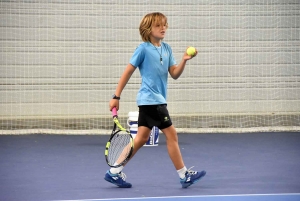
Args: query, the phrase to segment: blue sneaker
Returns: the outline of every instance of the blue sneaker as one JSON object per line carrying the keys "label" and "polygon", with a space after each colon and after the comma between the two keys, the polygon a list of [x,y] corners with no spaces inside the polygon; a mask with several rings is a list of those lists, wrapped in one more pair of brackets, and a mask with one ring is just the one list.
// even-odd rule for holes
{"label": "blue sneaker", "polygon": [[201,178],[205,176],[206,172],[207,171],[203,171],[199,172],[191,170],[192,166],[191,168],[189,168],[185,174],[185,178],[184,179],[180,179],[180,182],[182,186],[182,188],[186,188],[193,184],[198,182]]}
{"label": "blue sneaker", "polygon": [[117,174],[113,174],[108,170],[105,175],[104,179],[109,182],[116,185],[121,188],[131,188],[132,186],[131,184],[125,181],[126,177],[126,175],[122,172],[121,172]]}

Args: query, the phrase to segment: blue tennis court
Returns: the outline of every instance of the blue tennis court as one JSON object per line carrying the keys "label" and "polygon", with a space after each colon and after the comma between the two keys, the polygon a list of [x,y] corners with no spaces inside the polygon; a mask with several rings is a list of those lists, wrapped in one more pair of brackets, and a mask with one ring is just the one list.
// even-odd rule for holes
{"label": "blue tennis court", "polygon": [[127,176],[127,180],[133,184],[132,189],[120,189],[109,183],[103,179],[105,172],[108,168],[103,155],[107,135],[5,135],[0,136],[0,151],[1,175],[0,200],[11,201],[27,201],[74,200],[82,201],[87,200],[162,200],[213,201],[218,200],[225,201],[229,200],[234,201],[244,200],[271,201],[277,200],[292,201],[300,200],[300,162],[299,158],[300,152],[300,132],[273,132],[271,133],[248,133],[238,134],[234,133],[204,134],[179,134],[179,140],[183,157],[187,167],[194,166],[195,170],[207,170],[207,175],[196,184],[186,189],[182,189],[176,172],[167,154],[164,135],[160,135],[159,145],[155,147],[143,147],[139,152],[124,169]]}

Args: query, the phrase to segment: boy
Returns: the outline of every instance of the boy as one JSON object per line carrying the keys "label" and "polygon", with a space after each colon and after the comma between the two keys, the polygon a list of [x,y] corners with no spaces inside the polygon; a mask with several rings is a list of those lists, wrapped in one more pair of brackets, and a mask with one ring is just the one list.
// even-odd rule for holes
{"label": "boy", "polygon": [[[186,188],[200,180],[206,173],[205,171],[197,172],[186,168],[183,161],[178,143],[178,137],[175,128],[172,124],[167,108],[166,95],[167,97],[167,81],[169,73],[173,79],[179,78],[183,71],[187,61],[197,55],[197,50],[194,56],[190,56],[185,52],[180,63],[177,65],[172,53],[171,47],[166,43],[162,42],[165,36],[168,26],[166,16],[161,13],[148,13],[142,20],[139,28],[140,34],[144,43],[140,44],[135,51],[130,61],[122,75],[117,86],[115,93],[109,103],[110,111],[114,107],[119,108],[119,102],[121,93],[136,68],[139,68],[142,79],[142,83],[139,91],[137,95],[137,104],[139,108],[138,127],[138,131],[134,141],[134,149],[131,158],[147,141],[153,126],[157,126],[166,136],[167,147],[169,155],[178,173],[182,187]],[[122,172],[123,166],[116,168],[111,168],[105,175],[104,179],[122,188],[129,188],[133,185],[125,181],[126,175]]]}

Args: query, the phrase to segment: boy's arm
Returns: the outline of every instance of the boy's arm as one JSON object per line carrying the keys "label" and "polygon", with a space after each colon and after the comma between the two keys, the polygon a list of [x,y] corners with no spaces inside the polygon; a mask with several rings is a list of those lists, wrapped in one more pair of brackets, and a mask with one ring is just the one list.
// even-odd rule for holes
{"label": "boy's arm", "polygon": [[185,52],[180,63],[176,66],[177,65],[172,66],[169,68],[169,72],[172,78],[174,79],[178,79],[182,73],[185,67],[187,61],[191,59],[196,56],[198,52],[197,51],[196,49],[196,54],[193,56],[191,56],[187,55],[186,50]]}
{"label": "boy's arm", "polygon": [[[126,85],[136,68],[131,64],[129,63],[122,74],[119,80],[115,93],[116,96],[120,97],[122,92]],[[115,99],[111,99],[109,104],[110,112],[114,106],[115,107],[116,107],[118,111],[119,107],[119,100]]]}

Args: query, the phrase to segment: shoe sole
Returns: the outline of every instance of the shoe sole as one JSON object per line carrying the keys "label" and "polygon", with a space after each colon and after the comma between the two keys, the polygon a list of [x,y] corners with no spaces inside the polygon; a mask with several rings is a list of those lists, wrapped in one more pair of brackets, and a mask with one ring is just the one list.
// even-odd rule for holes
{"label": "shoe sole", "polygon": [[194,182],[189,183],[186,185],[182,185],[182,188],[186,188],[192,185],[193,184],[194,184],[200,181],[200,179],[202,179],[206,174],[206,172],[204,172],[202,176],[201,176],[196,180],[192,181]]}
{"label": "shoe sole", "polygon": [[113,181],[115,180],[111,180],[107,178],[104,178],[105,180],[121,188],[130,188],[133,186],[126,186],[118,185],[118,184]]}

